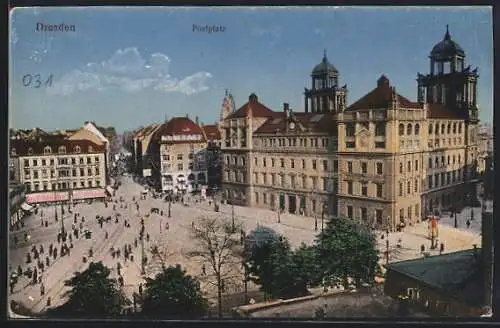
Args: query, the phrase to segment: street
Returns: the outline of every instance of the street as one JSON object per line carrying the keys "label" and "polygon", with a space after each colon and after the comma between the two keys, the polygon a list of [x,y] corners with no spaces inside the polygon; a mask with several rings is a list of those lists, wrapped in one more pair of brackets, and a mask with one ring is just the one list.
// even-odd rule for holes
{"label": "street", "polygon": [[[74,222],[74,214],[79,213],[76,226],[81,225],[92,232],[92,239],[86,239],[81,233],[78,239],[74,238],[70,255],[50,259],[50,264],[41,274],[46,293],[41,296],[39,283],[32,285],[27,277],[22,276],[12,292],[11,299],[20,302],[35,312],[43,312],[47,307],[47,300],[50,296],[52,307],[62,304],[65,300],[64,293],[69,289],[64,286],[64,281],[72,277],[74,272],[86,270],[89,261],[101,261],[112,270],[112,277],[118,278],[117,265],[120,262],[125,292],[130,299],[144,280],[141,270],[142,249],[140,240],[135,247],[135,241],[139,239],[140,223],[142,217],[145,222],[145,235],[149,235],[149,241],[145,238],[144,249],[148,262],[145,269],[145,276],[152,277],[161,270],[162,263],[167,266],[179,264],[190,274],[200,279],[202,289],[209,300],[216,296],[216,289],[208,274],[202,275],[202,262],[187,257],[187,253],[196,247],[196,242],[190,235],[191,226],[201,216],[212,217],[221,216],[231,221],[231,205],[222,204],[219,212],[214,212],[213,203],[209,206],[209,201],[196,201],[194,196],[184,196],[187,204],[171,203],[171,218],[168,218],[168,203],[160,198],[155,199],[149,193],[145,199],[139,199],[144,188],[129,177],[123,177],[121,186],[106,209],[104,202],[82,203],[75,206],[69,214],[65,204],[64,227],[69,232]],[[54,219],[55,206],[40,207],[38,215],[33,215],[25,220],[25,227],[21,230],[12,232],[10,236],[10,272],[16,271],[19,265],[25,271],[29,266],[34,269],[36,261],[26,265],[27,254],[35,244],[38,249],[42,244],[45,251],[40,257],[43,261],[47,255],[50,243],[60,248],[57,239],[57,235],[61,228],[61,206],[57,207],[59,222]],[[270,227],[288,238],[292,247],[298,247],[302,243],[311,244],[318,232],[314,231],[314,218],[282,213],[278,224],[277,213],[269,210],[235,206],[234,211],[236,220],[242,223],[247,233],[259,225]],[[389,234],[389,262],[421,257],[420,245],[424,244],[427,249],[430,242],[427,238],[427,223],[420,223],[401,232]],[[445,253],[473,247],[473,243],[480,246],[480,237],[476,230],[464,228],[462,222],[460,230],[447,226],[449,219],[444,219],[440,222],[439,241],[445,244]],[[234,266],[232,277],[226,281],[227,292],[241,292],[243,285],[243,274],[240,266]],[[380,263],[385,263],[386,259],[382,254],[387,249],[386,239],[381,239],[382,232],[377,232],[378,245],[381,252]],[[124,259],[123,252],[126,245],[131,245],[133,261]],[[109,222],[105,222],[101,229],[96,217],[98,215],[112,218]],[[114,259],[111,250],[122,249],[122,256]],[[151,250],[156,246],[159,251],[159,256],[153,256]],[[28,243],[24,242],[24,233],[30,234],[31,238]],[[161,213],[151,213],[151,208],[158,208]],[[480,209],[475,209],[479,211],[474,224],[480,221]],[[41,220],[48,221],[48,227],[42,227]],[[18,246],[14,245],[14,236],[18,236]],[[93,257],[87,256],[91,247],[93,251]],[[130,222],[130,227],[125,227],[124,220]],[[249,291],[257,287],[249,283]],[[88,263],[83,263],[83,257],[88,257]],[[119,213],[117,224],[115,214]],[[135,202],[140,206],[138,212]],[[118,201],[122,196],[123,202]]]}

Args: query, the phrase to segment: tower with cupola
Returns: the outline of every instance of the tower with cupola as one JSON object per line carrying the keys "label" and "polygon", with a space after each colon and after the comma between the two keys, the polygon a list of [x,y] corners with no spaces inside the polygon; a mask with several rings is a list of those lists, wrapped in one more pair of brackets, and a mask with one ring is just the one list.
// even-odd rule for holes
{"label": "tower with cupola", "polygon": [[305,88],[304,92],[305,100],[304,108],[305,112],[321,113],[332,112],[337,113],[342,111],[346,108],[348,90],[346,85],[339,87],[339,71],[327,60],[326,50],[325,50],[323,59],[319,64],[315,66],[311,74],[312,83],[310,89]]}

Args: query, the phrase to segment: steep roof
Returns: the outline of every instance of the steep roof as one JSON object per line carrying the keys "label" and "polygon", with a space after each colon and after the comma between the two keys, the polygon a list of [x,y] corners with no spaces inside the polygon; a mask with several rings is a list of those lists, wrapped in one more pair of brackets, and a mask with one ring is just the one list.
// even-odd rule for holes
{"label": "steep roof", "polygon": [[211,140],[219,140],[221,139],[221,135],[219,130],[217,126],[215,125],[203,125],[202,128],[204,132],[206,139]]}
{"label": "steep roof", "polygon": [[226,119],[241,118],[246,117],[250,108],[251,108],[253,117],[274,117],[277,113],[272,110],[258,101],[258,98],[256,94],[252,93],[249,97],[249,101],[237,110],[228,116]]}
{"label": "steep roof", "polygon": [[315,66],[312,72],[312,76],[326,74],[330,72],[334,72],[338,73],[338,70],[331,64],[327,58],[326,54],[326,50],[325,49],[324,54],[322,61],[319,64]]}
{"label": "steep roof", "polygon": [[[366,109],[387,108],[390,106],[392,99],[393,88],[391,87],[389,79],[385,75],[381,75],[377,82],[377,87],[349,106],[346,110],[350,111]],[[396,93],[397,98],[401,107],[406,108],[413,108],[418,109],[423,107],[419,103],[413,102],[402,96]]]}
{"label": "steep roof", "polygon": [[[90,145],[93,149],[93,153],[98,153],[106,150],[105,146],[97,144],[89,140],[72,140],[61,138],[51,138],[48,140],[23,140],[19,139],[11,140],[10,147],[11,152],[15,149],[15,156],[23,156],[44,155],[43,149],[47,146],[52,147],[52,154],[57,154],[59,146],[66,146],[66,154],[74,153],[74,147],[79,146],[81,150],[81,153],[88,153],[88,148]],[[29,154],[30,147],[32,150],[32,154]]]}
{"label": "steep roof", "polygon": [[441,59],[449,58],[456,55],[463,57],[465,57],[465,52],[456,42],[452,40],[449,32],[448,25],[446,25],[446,32],[444,37],[442,41],[438,42],[431,51],[431,56],[435,58]]}
{"label": "steep roof", "polygon": [[264,134],[282,133],[286,131],[286,127],[292,120],[295,124],[295,130],[300,132],[303,128],[303,132],[336,134],[336,123],[333,118],[333,114],[331,112],[325,113],[317,113],[291,112],[288,120],[287,120],[284,112],[275,113],[274,117],[269,119],[254,132],[255,135]]}

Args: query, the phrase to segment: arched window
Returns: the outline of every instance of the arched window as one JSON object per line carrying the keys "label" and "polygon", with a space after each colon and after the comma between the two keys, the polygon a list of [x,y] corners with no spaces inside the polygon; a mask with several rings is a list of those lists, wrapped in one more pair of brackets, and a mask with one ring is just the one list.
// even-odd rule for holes
{"label": "arched window", "polygon": [[30,147],[28,150],[28,154],[31,155],[33,154],[33,148]]}
{"label": "arched window", "polygon": [[457,122],[453,123],[453,132],[454,134],[457,133],[457,123],[455,123]]}
{"label": "arched window", "polygon": [[404,134],[404,124],[400,124],[399,127],[399,136],[403,136]]}
{"label": "arched window", "polygon": [[441,134],[445,134],[445,125],[444,122],[441,126]]}
{"label": "arched window", "polygon": [[407,135],[411,135],[412,133],[412,126],[413,125],[409,124],[407,126]]}
{"label": "arched window", "polygon": [[74,153],[81,153],[81,150],[80,145],[79,147],[78,145],[74,147]]}
{"label": "arched window", "polygon": [[420,127],[418,123],[417,123],[414,128],[414,133],[415,135],[419,135],[419,133]]}
{"label": "arched window", "polygon": [[431,122],[429,125],[429,130],[428,128],[429,132],[428,131],[429,135],[433,133],[433,126]]}
{"label": "arched window", "polygon": [[64,146],[59,146],[58,151],[59,154],[65,154],[66,152],[66,147]]}
{"label": "arched window", "polygon": [[451,132],[451,123],[448,123],[447,129],[447,133],[450,134]]}
{"label": "arched window", "polygon": [[458,132],[459,134],[462,133],[462,123],[459,123],[458,128]]}
{"label": "arched window", "polygon": [[436,124],[435,127],[435,134],[438,135],[439,135],[439,124]]}
{"label": "arched window", "polygon": [[52,152],[51,148],[50,146],[46,146],[45,148],[44,146],[44,151],[43,151],[45,155],[53,153]]}

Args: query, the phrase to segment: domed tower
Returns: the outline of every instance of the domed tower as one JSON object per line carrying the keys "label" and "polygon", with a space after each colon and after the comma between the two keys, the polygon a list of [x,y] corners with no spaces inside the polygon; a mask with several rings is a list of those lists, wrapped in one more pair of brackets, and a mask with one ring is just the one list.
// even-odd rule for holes
{"label": "domed tower", "polygon": [[[309,112],[310,107],[312,113],[337,112],[343,111],[346,105],[347,99],[347,86],[339,87],[339,71],[328,61],[325,49],[323,60],[319,64],[315,66],[311,74],[312,82],[312,88],[310,89],[305,88],[304,94],[305,96],[305,112]],[[308,105],[310,101],[311,106]]]}
{"label": "domed tower", "polygon": [[422,103],[425,102],[432,104],[441,104],[453,110],[457,110],[471,121],[477,121],[478,117],[477,98],[477,83],[479,76],[477,72],[477,68],[472,70],[470,66],[465,67],[465,60],[466,56],[464,51],[456,42],[451,39],[450,33],[447,25],[445,34],[443,40],[436,44],[432,49],[429,57],[430,61],[430,73],[426,75],[418,73],[418,101]]}

